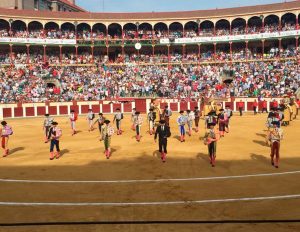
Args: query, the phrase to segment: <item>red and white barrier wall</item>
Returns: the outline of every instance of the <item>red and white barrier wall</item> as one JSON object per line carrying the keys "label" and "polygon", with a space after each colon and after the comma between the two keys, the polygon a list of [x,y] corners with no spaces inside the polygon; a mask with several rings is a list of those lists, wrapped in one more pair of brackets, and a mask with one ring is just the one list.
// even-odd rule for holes
{"label": "red and white barrier wall", "polygon": [[[35,103],[0,104],[0,119],[11,118],[38,117],[48,113],[55,116],[69,115],[71,110],[75,110],[79,115],[87,113],[89,108],[91,108],[95,114],[100,112],[108,114],[116,112],[116,108],[120,108],[122,113],[130,113],[133,108],[143,113],[148,112],[150,105],[151,99],[140,98],[136,99],[131,98],[129,99],[119,99],[116,101],[100,101],[78,102],[75,101],[71,102],[57,102]],[[177,111],[191,109],[192,111],[196,105],[202,110],[200,101],[180,101],[177,99],[161,99],[160,106],[162,110],[167,104],[171,110],[175,112]],[[234,111],[237,111],[240,100],[244,103],[244,112],[252,111],[253,103],[256,98],[232,98],[221,102],[223,107],[228,106]],[[267,109],[270,110],[270,102],[274,99],[265,99],[267,102]],[[262,110],[262,105],[260,101],[258,110]],[[281,99],[275,99],[279,102]]]}

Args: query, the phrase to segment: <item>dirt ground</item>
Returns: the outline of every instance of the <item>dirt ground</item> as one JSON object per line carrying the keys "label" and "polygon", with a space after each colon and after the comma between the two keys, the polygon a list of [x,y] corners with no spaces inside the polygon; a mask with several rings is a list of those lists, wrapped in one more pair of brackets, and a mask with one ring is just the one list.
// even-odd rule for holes
{"label": "dirt ground", "polygon": [[[104,144],[100,142],[98,129],[88,133],[86,117],[80,117],[77,126],[79,133],[72,138],[68,119],[64,117],[55,118],[64,132],[61,141],[62,157],[58,160],[49,161],[49,144],[43,143],[42,118],[7,120],[14,130],[14,134],[10,139],[11,156],[0,159],[0,179],[72,181],[172,179],[207,177],[213,177],[300,171],[300,151],[299,146],[300,126],[299,119],[292,122],[290,126],[284,128],[284,139],[281,145],[281,153],[280,168],[276,169],[270,165],[270,148],[265,145],[265,128],[266,114],[254,116],[249,114],[242,117],[235,115],[231,121],[230,133],[220,140],[217,146],[217,165],[213,169],[209,164],[207,148],[201,139],[204,133],[204,123],[202,119],[200,132],[186,138],[186,143],[179,143],[176,121],[177,115],[173,114],[171,122],[172,135],[168,142],[168,154],[166,163],[162,163],[157,152],[158,146],[147,132],[147,125],[145,121],[142,130],[142,139],[140,143],[135,141],[134,131],[130,130],[130,116],[126,114],[123,123],[124,134],[120,136],[114,135],[112,139],[112,157],[107,161],[104,155]],[[187,181],[88,183],[83,182],[59,183],[5,182],[0,180],[0,202],[83,203],[142,202],[198,201],[207,200],[283,196],[300,194],[300,172],[281,175],[256,176],[241,178],[186,180]],[[268,199],[249,201],[194,203],[175,205],[74,206],[0,206],[0,223],[72,222],[81,222],[156,221],[179,221],[266,220],[277,220],[300,219],[300,198],[293,199]],[[8,227],[0,227],[0,231],[152,231],[272,231],[300,231],[300,223],[204,224],[165,224],[111,225],[55,225]],[[112,120],[112,115],[107,116]]]}

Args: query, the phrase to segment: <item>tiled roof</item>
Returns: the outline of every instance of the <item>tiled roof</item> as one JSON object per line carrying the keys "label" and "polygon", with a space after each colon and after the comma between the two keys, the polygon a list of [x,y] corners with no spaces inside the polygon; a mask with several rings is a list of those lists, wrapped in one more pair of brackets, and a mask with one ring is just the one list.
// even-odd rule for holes
{"label": "tiled roof", "polygon": [[79,11],[86,12],[84,9],[76,5],[71,3],[70,1],[66,0],[51,0],[54,1],[58,1],[65,4],[66,5],[67,5],[78,10]]}
{"label": "tiled roof", "polygon": [[[102,13],[80,12],[52,12],[24,10],[0,9],[0,17],[3,16],[15,17],[19,18],[21,17],[50,19],[67,20],[91,20],[116,21],[135,20],[139,21],[156,20],[160,20],[193,19],[208,19],[216,17],[226,17],[235,16],[233,17],[241,16],[249,14],[255,14],[259,15],[267,12],[271,13],[276,11],[287,12],[293,10],[300,10],[300,1],[293,1],[287,2],[273,4],[250,6],[234,8],[230,8],[207,10],[184,11],[174,12],[149,12],[127,13]],[[62,1],[67,1],[65,0],[59,0]]]}

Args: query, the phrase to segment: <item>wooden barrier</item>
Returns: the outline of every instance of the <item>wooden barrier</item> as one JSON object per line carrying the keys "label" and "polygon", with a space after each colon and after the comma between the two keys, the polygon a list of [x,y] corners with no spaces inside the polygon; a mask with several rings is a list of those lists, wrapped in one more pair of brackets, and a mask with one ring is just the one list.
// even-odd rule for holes
{"label": "wooden barrier", "polygon": [[[149,108],[148,104],[152,99],[140,98],[135,99],[126,99],[126,101],[121,99],[108,101],[78,102],[75,101],[71,102],[61,102],[29,103],[7,104],[0,104],[0,119],[7,118],[12,118],[35,117],[42,116],[46,113],[56,116],[59,116],[68,115],[72,109],[80,115],[87,114],[89,108],[91,108],[96,115],[100,112],[106,114],[111,113],[115,113],[118,107],[123,113],[130,113],[134,107],[135,108],[142,113],[146,113]],[[175,112],[182,110],[184,111],[188,109],[193,110],[197,105],[201,111],[203,108],[199,101],[180,101],[176,99],[162,99],[161,109],[168,105],[171,110]],[[238,104],[241,99],[244,104],[244,111],[246,112],[253,111],[253,102],[258,98],[231,98],[222,102],[222,107],[229,106],[234,111],[238,111]],[[274,99],[267,98],[267,109],[271,109],[271,101]],[[276,98],[277,102],[281,102],[279,98]],[[261,103],[259,103],[259,110],[261,110]]]}

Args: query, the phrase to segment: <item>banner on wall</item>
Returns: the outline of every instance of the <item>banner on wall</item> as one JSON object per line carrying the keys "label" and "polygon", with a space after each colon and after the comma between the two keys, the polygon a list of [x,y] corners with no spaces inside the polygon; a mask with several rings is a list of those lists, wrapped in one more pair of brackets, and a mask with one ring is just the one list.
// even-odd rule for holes
{"label": "banner on wall", "polygon": [[49,39],[31,38],[16,38],[2,37],[4,38],[0,38],[0,43],[15,43],[32,44],[51,45],[76,45],[76,40],[74,39]]}
{"label": "banner on wall", "polygon": [[[173,42],[171,43],[178,44],[201,43],[225,42],[233,41],[237,41],[258,40],[265,39],[278,38],[294,36],[299,36],[300,34],[300,30],[294,30],[290,31],[273,32],[267,33],[252,34],[234,35],[223,36],[209,37],[204,37],[184,38],[178,38]],[[160,43],[163,44],[170,44],[170,40],[168,39],[160,39]]]}

